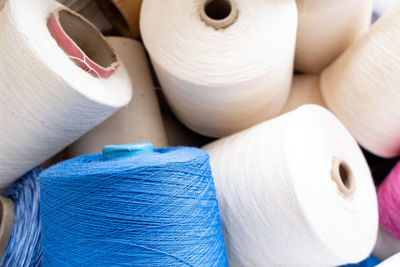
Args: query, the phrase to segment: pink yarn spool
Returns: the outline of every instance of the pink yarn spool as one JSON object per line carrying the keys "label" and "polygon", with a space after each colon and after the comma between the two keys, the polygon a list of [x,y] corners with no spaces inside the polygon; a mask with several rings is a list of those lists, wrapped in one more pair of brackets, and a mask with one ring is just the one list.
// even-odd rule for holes
{"label": "pink yarn spool", "polygon": [[391,235],[399,240],[400,240],[400,161],[390,173],[381,185],[378,190],[378,195],[379,217],[380,223],[383,228]]}

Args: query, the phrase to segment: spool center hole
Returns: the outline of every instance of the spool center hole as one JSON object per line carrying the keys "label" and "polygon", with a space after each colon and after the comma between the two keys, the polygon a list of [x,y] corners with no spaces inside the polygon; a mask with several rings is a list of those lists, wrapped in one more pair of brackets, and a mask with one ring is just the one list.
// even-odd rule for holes
{"label": "spool center hole", "polygon": [[340,163],[339,168],[339,172],[341,180],[344,186],[349,190],[351,189],[352,185],[350,175],[351,175],[347,165],[343,163]]}
{"label": "spool center hole", "polygon": [[60,24],[64,31],[76,44],[85,54],[86,56],[99,65],[105,68],[110,66],[118,60],[112,48],[95,28],[90,24],[78,16],[65,9],[60,10],[58,15]]}
{"label": "spool center hole", "polygon": [[346,197],[350,196],[354,191],[355,189],[354,179],[353,174],[349,166],[345,161],[337,159],[334,159],[333,164],[332,175],[332,179],[337,185],[340,192]]}
{"label": "spool center hole", "polygon": [[226,18],[231,14],[232,10],[232,6],[230,1],[228,0],[210,0],[205,3],[205,14],[210,18],[216,20],[222,20]]}

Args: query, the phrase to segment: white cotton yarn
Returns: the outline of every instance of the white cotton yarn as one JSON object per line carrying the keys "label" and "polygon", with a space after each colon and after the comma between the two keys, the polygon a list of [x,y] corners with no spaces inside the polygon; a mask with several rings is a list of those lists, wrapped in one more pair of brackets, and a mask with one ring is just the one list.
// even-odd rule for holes
{"label": "white cotton yarn", "polygon": [[396,267],[400,266],[400,253],[399,253],[395,255],[386,260],[378,265],[376,266],[379,267]]}
{"label": "white cotton yarn", "polygon": [[386,12],[391,8],[395,6],[396,4],[400,2],[399,0],[374,0],[374,12],[381,16],[382,15]]}
{"label": "white cotton yarn", "polygon": [[168,146],[167,139],[159,106],[144,48],[141,43],[132,39],[119,37],[111,37],[107,39],[113,47],[128,70],[132,81],[132,88],[134,95],[131,101],[128,105],[117,112],[101,124],[78,140],[68,148],[69,156],[73,157],[86,154],[101,153],[103,147],[107,145],[126,144],[135,143],[150,142],[156,147],[163,147]]}
{"label": "white cotton yarn", "polygon": [[207,1],[217,4],[225,5],[231,2],[231,11],[237,9],[237,17],[232,15],[233,23],[219,29],[212,23],[207,24],[200,16],[205,0],[171,0],[167,1],[147,0],[143,2],[141,13],[141,28],[142,38],[150,56],[163,90],[171,107],[179,119],[187,126],[193,130],[207,136],[219,137],[234,133],[277,115],[285,103],[290,89],[293,67],[297,20],[295,0],[263,0]]}
{"label": "white cotton yarn", "polygon": [[367,30],[371,22],[372,8],[372,0],[338,0],[334,1],[328,0],[297,0],[299,16],[297,39],[295,61],[295,70],[307,73],[319,73],[347,48],[361,35]]}
{"label": "white cotton yarn", "polygon": [[333,64],[323,71],[321,78],[321,88],[323,97],[329,109],[333,111],[349,130],[360,144],[369,151],[381,157],[394,157],[400,155],[400,114],[399,110],[400,104],[400,49],[400,3],[376,22],[367,33],[342,54]]}
{"label": "white cotton yarn", "polygon": [[310,104],[315,104],[320,106],[325,107],[324,101],[321,95],[320,86],[320,75],[296,74],[293,78],[291,90],[288,99],[279,115],[284,114],[297,108],[303,105]]}
{"label": "white cotton yarn", "polygon": [[[77,66],[58,45],[51,35],[47,26],[47,20],[52,12],[63,6],[55,1],[47,0],[18,0],[8,2],[0,14],[0,59],[0,123],[1,127],[0,136],[0,187],[8,184],[61,150],[105,119],[118,109],[128,103],[131,97],[131,81],[125,68],[122,64],[111,77],[104,79],[93,76]],[[103,41],[94,45],[107,45]]]}
{"label": "white cotton yarn", "polygon": [[377,242],[373,251],[373,255],[377,257],[378,259],[383,260],[387,259],[388,258],[397,253],[400,253],[400,240],[397,239],[389,234],[386,230],[381,227],[379,227]]}
{"label": "white cotton yarn", "polygon": [[378,215],[376,193],[368,166],[356,142],[337,118],[325,109],[315,105],[306,105],[291,112],[231,136],[216,141],[204,147],[209,154],[219,205],[230,266],[335,266],[363,261],[369,255],[375,243],[378,226]]}

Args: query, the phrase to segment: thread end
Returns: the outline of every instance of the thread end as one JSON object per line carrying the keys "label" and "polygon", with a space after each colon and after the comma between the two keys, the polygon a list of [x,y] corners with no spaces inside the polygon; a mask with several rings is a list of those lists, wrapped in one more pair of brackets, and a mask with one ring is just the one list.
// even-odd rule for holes
{"label": "thread end", "polygon": [[110,159],[124,157],[130,157],[134,156],[150,154],[154,152],[154,146],[150,143],[138,143],[136,144],[117,145],[113,145],[105,146],[103,149],[103,158],[106,159]]}

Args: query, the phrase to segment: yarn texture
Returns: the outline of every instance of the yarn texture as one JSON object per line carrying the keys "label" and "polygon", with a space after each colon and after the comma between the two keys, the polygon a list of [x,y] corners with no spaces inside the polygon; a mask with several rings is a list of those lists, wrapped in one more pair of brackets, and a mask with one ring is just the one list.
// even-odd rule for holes
{"label": "yarn texture", "polygon": [[[284,115],[257,125],[244,131],[216,141],[203,148],[208,151],[221,211],[221,216],[230,266],[302,266],[335,266],[362,261],[369,256],[375,243],[378,226],[378,213],[375,187],[367,164],[355,140],[335,116],[324,108],[314,105],[306,105]],[[335,163],[339,158],[341,163],[339,168],[342,185],[335,177],[338,167]]]}
{"label": "yarn texture", "polygon": [[[292,78],[297,22],[297,13],[295,0],[241,0],[229,1],[171,0],[167,1],[145,0],[142,5],[140,20],[142,38],[149,54],[164,93],[172,109],[179,119],[189,128],[205,136],[220,137],[234,133],[277,115],[283,106],[289,93]],[[223,29],[217,29],[201,19],[201,11],[205,2],[231,3],[230,7],[231,13],[236,9],[237,15],[232,24]],[[216,7],[215,12],[220,12]]]}
{"label": "yarn texture", "polygon": [[395,157],[400,155],[400,113],[396,112],[400,103],[400,90],[398,90],[400,83],[400,35],[400,2],[371,26],[369,31],[361,37],[334,62],[321,73],[321,87],[322,95],[328,107],[346,126],[355,138],[365,149],[381,157]]}
{"label": "yarn texture", "polygon": [[3,195],[13,200],[15,208],[15,219],[8,247],[1,261],[0,266],[5,267],[37,266],[41,266],[42,260],[41,233],[41,226],[39,214],[39,194],[40,194],[38,177],[40,173],[40,169],[36,168],[25,175],[4,191]]}
{"label": "yarn texture", "polygon": [[[0,124],[4,126],[0,132],[0,186],[8,185],[64,148],[101,122],[121,107],[129,103],[132,94],[130,77],[122,64],[108,79],[101,79],[90,74],[79,67],[60,47],[51,34],[47,25],[47,20],[52,12],[64,7],[60,4],[51,0],[15,0],[7,2],[5,7],[0,13],[0,59]],[[83,40],[89,43],[89,49],[100,45],[90,40]],[[86,20],[78,19],[80,25],[87,25]],[[79,36],[84,39],[85,35],[76,27]],[[99,44],[109,46],[105,40]]]}
{"label": "yarn texture", "polygon": [[178,265],[199,266],[227,266],[227,261],[217,201],[207,153],[197,148],[175,148],[157,149],[152,154],[110,159],[103,159],[101,154],[84,156],[60,163],[44,171],[40,177],[41,193],[41,215],[42,221],[44,266],[174,266]]}
{"label": "yarn texture", "polygon": [[378,190],[378,194],[379,212],[380,223],[385,230],[391,235],[400,241],[400,162],[399,162],[384,181],[381,185]]}
{"label": "yarn texture", "polygon": [[371,21],[372,7],[372,0],[338,0],[334,1],[324,0],[296,0],[299,14],[295,61],[295,70],[307,73],[320,73],[325,67],[331,63],[358,38],[368,30]]}

